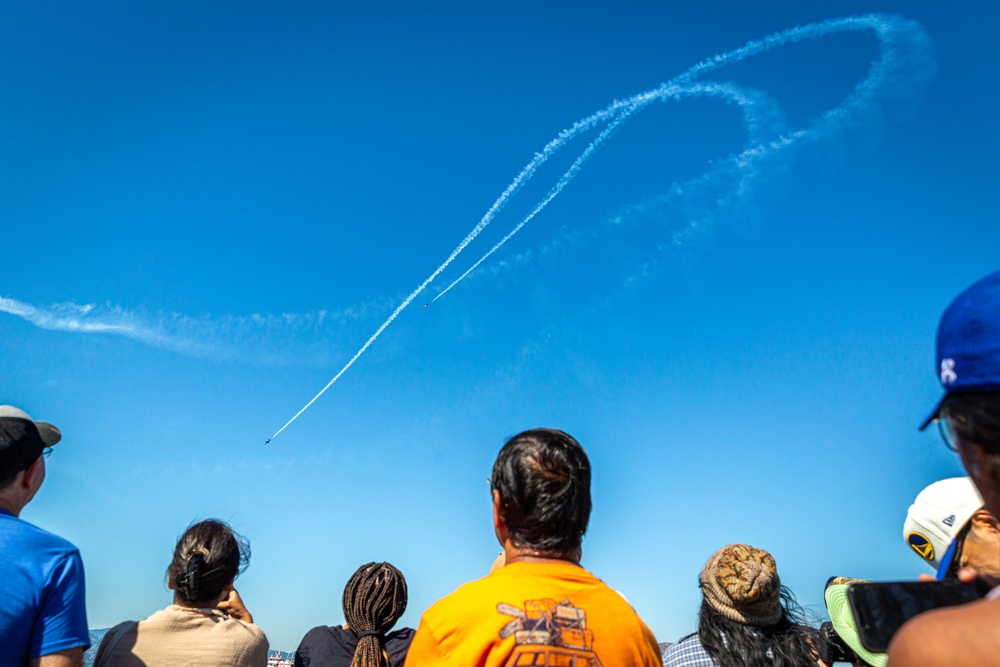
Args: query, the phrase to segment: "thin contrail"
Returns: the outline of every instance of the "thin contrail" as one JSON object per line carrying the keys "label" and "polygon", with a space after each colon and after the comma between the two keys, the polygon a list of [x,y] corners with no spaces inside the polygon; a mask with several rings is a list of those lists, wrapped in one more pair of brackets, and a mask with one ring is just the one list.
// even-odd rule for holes
{"label": "thin contrail", "polygon": [[[922,56],[930,41],[918,23],[901,17],[873,14],[831,20],[790,29],[748,43],[741,48],[721,54],[700,63],[654,89],[623,100],[615,100],[605,108],[563,130],[532,158],[497,199],[478,223],[435,270],[411,292],[336,375],[307,403],[266,441],[276,438],[333,385],[358,359],[411,302],[426,289],[489,224],[496,215],[544,163],[576,136],[603,124],[608,125],[585,149],[536,207],[506,236],[473,265],[473,269],[494,252],[550,203],[579,172],[586,162],[624,121],[654,101],[681,97],[697,86],[691,82],[701,75],[784,45],[849,31],[875,31],[882,46],[880,59],[874,63],[867,76],[837,108],[824,114],[815,126],[825,123],[830,126],[861,110],[866,100],[876,94],[905,55],[906,46],[911,48],[910,57]],[[782,137],[746,150],[736,159],[751,160],[756,156],[809,133],[799,130],[790,137]],[[437,296],[439,298],[470,273],[470,269]]]}

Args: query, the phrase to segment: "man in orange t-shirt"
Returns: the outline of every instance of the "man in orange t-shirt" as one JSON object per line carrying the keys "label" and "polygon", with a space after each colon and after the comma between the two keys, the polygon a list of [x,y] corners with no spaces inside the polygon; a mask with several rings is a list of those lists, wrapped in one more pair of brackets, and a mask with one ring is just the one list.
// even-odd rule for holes
{"label": "man in orange t-shirt", "polygon": [[484,578],[466,584],[425,611],[408,653],[406,667],[438,666],[471,667],[511,667],[529,665],[564,667],[660,667],[661,657],[656,639],[629,604],[616,592],[579,565],[582,539],[588,525],[591,506],[589,461],[581,446],[567,433],[550,429],[537,429],[519,434],[505,444],[495,461],[491,481],[494,530],[504,549],[505,565]]}

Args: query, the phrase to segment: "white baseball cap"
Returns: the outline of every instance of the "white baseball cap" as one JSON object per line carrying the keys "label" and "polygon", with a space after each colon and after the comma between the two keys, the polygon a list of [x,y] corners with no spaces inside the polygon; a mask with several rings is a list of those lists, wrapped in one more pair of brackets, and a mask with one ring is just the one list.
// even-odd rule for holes
{"label": "white baseball cap", "polygon": [[920,492],[908,510],[903,529],[904,540],[913,551],[936,570],[940,580],[950,565],[954,552],[954,540],[976,512],[984,507],[983,499],[969,477],[957,477],[943,480],[933,483]]}

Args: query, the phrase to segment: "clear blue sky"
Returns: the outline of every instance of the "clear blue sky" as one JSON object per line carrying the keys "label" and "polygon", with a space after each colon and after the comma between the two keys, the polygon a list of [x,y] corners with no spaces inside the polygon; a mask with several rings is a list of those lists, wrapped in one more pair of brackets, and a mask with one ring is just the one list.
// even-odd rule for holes
{"label": "clear blue sky", "polygon": [[[582,441],[594,466],[594,509],[583,563],[628,597],[662,642],[694,630],[700,566],[717,547],[740,540],[772,551],[784,581],[819,612],[826,577],[910,578],[925,570],[900,539],[905,508],[923,485],[961,471],[935,434],[915,430],[939,395],[932,360],[936,319],[953,294],[1000,264],[995,186],[998,176],[996,5],[865,1],[844,2],[560,3],[443,4],[421,9],[410,3],[4,3],[0,8],[0,207],[5,251],[0,270],[0,398],[64,430],[43,490],[22,516],[73,540],[85,556],[91,627],[143,617],[171,601],[162,577],[177,535],[194,519],[220,516],[251,539],[254,558],[238,586],[274,646],[286,649],[314,625],[341,623],[341,588],[358,564],[386,559],[404,570],[410,585],[409,626],[436,599],[485,572],[499,548],[491,531],[486,476],[505,437],[534,426],[562,427]],[[655,102],[625,122],[556,199],[456,288],[426,309],[421,308],[523,219],[602,128],[578,136],[546,163],[479,236],[396,320],[326,394],[268,446],[262,444],[331,378],[469,232],[537,151],[579,119],[669,80],[708,58],[795,26],[871,11],[905,16],[893,34],[913,47],[891,55],[891,71],[864,86],[883,51],[873,31],[838,32],[761,53],[698,77],[700,83],[728,84],[728,95]]]}

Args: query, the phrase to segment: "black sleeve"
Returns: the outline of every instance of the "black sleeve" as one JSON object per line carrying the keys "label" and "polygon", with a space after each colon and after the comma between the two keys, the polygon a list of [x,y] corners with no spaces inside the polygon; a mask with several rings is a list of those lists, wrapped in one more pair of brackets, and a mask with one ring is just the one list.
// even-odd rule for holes
{"label": "black sleeve", "polygon": [[294,667],[309,667],[310,663],[310,652],[309,648],[311,643],[310,637],[313,632],[312,629],[304,636],[295,652],[294,659]]}

